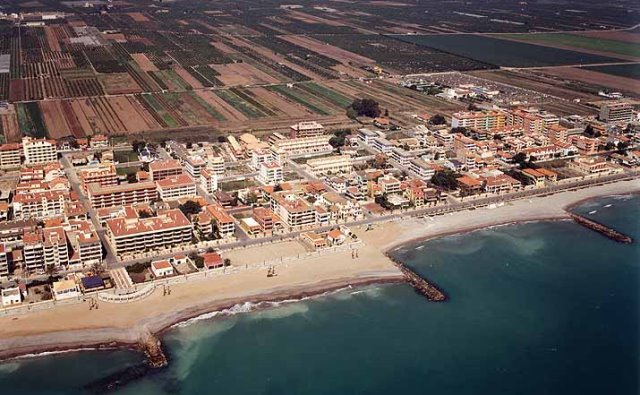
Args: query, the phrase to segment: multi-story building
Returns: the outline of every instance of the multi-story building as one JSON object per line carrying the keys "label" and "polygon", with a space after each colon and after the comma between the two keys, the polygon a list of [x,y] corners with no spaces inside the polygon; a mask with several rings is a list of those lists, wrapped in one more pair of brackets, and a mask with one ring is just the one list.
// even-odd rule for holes
{"label": "multi-story building", "polygon": [[22,139],[23,154],[25,158],[25,164],[29,165],[53,162],[57,161],[57,155],[56,140],[39,139],[35,139],[27,136]]}
{"label": "multi-story building", "polygon": [[259,173],[257,177],[258,181],[266,185],[275,185],[280,183],[283,179],[283,166],[275,162],[264,162],[260,164]]}
{"label": "multi-story building", "polygon": [[8,253],[6,249],[6,245],[3,243],[1,244],[0,245],[0,278],[8,276],[10,271],[8,257]]}
{"label": "multi-story building", "polygon": [[216,205],[209,205],[204,208],[211,216],[214,222],[215,232],[219,237],[224,238],[233,236],[235,232],[235,223],[232,217],[228,215],[226,211],[222,206]]}
{"label": "multi-story building", "polygon": [[27,270],[31,272],[36,271],[42,271],[51,266],[56,267],[65,266],[69,264],[69,250],[66,235],[64,230],[61,226],[48,228],[38,229],[34,231],[25,232],[23,236],[23,253],[24,265]]}
{"label": "multi-story building", "polygon": [[275,216],[272,210],[267,208],[261,207],[257,207],[253,209],[253,216],[254,220],[258,223],[262,231],[265,232],[272,231],[274,227],[275,223]]}
{"label": "multi-story building", "polygon": [[261,149],[256,149],[251,151],[251,165],[254,170],[259,171],[262,163],[268,162],[272,162],[272,154],[269,150]]}
{"label": "multi-story building", "polygon": [[211,170],[214,174],[219,175],[223,175],[225,171],[225,161],[223,156],[214,156],[210,158],[209,159],[207,163],[207,168]]}
{"label": "multi-story building", "polygon": [[347,155],[339,155],[335,156],[332,156],[307,160],[307,165],[312,173],[316,176],[331,175],[351,172],[353,169],[353,163],[351,157]]}
{"label": "multi-story building", "polygon": [[109,145],[109,140],[107,136],[99,134],[98,134],[91,136],[89,146],[92,148],[108,148],[110,144]]}
{"label": "multi-story building", "polygon": [[98,208],[118,206],[131,205],[141,203],[148,203],[158,199],[158,194],[156,188],[156,183],[152,181],[129,184],[124,184],[107,187],[103,187],[98,184],[88,184],[87,193],[90,201],[93,208]]}
{"label": "multi-story building", "polygon": [[606,122],[630,122],[633,118],[633,106],[629,103],[624,103],[606,103],[601,106],[599,116],[599,120]]}
{"label": "multi-story building", "polygon": [[271,203],[273,212],[281,219],[283,223],[290,228],[305,226],[315,224],[316,220],[316,209],[307,202],[294,193],[284,192],[277,192],[272,195]]}
{"label": "multi-story building", "polygon": [[149,164],[149,172],[151,181],[157,181],[170,176],[179,175],[183,173],[183,167],[179,161],[172,159],[167,160],[161,160],[155,161]]}
{"label": "multi-story building", "polygon": [[67,190],[47,190],[38,192],[20,192],[15,195],[12,203],[14,218],[18,219],[41,218],[45,218],[64,214],[65,202],[69,199],[70,195]]}
{"label": "multi-story building", "polygon": [[209,168],[204,168],[201,173],[200,182],[201,187],[208,193],[213,194],[218,188],[218,176],[213,169]]}
{"label": "multi-story building", "polygon": [[188,156],[184,161],[184,165],[187,171],[194,179],[199,180],[202,170],[206,167],[206,163],[201,157],[197,156]]}
{"label": "multi-story building", "polygon": [[378,178],[377,182],[383,194],[396,194],[401,192],[401,184],[399,180],[394,177],[390,175],[385,175],[385,176]]}
{"label": "multi-story building", "polygon": [[87,193],[87,188],[89,184],[96,183],[103,187],[114,186],[118,184],[118,178],[115,166],[112,164],[100,164],[99,166],[79,170],[77,174],[84,192]]}
{"label": "multi-story building", "polygon": [[380,137],[377,133],[369,129],[365,128],[360,128],[362,129],[358,129],[357,133],[358,139],[365,143],[366,145],[370,145],[373,141],[373,139]]}
{"label": "multi-story building", "polygon": [[166,248],[189,244],[192,239],[192,224],[179,209],[159,211],[156,216],[145,218],[125,218],[121,217],[106,220],[106,233],[109,240],[118,255],[141,252],[147,250]]}
{"label": "multi-story building", "polygon": [[505,174],[500,174],[500,175],[488,177],[483,178],[483,189],[488,193],[504,193],[519,189],[521,186],[521,182]]}
{"label": "multi-story building", "polygon": [[319,136],[324,134],[324,127],[319,123],[315,121],[303,121],[305,122],[300,122],[290,127],[291,131],[291,137],[295,138],[300,137],[310,137]]}
{"label": "multi-story building", "polygon": [[519,127],[524,129],[525,133],[543,133],[545,129],[550,127],[552,125],[559,123],[559,119],[556,115],[533,108],[529,108],[525,109],[517,109],[509,112],[507,121],[509,126]]}
{"label": "multi-story building", "polygon": [[587,137],[582,135],[574,135],[569,138],[569,142],[578,149],[578,152],[582,155],[591,155],[597,153],[600,142],[598,139],[592,138]]}
{"label": "multi-story building", "polygon": [[2,144],[0,147],[0,169],[16,168],[20,167],[21,163],[21,157],[23,152],[21,144]]}
{"label": "multi-story building", "polygon": [[[320,154],[330,152],[334,149],[329,143],[331,136],[325,135],[320,136],[297,138],[292,139],[280,140],[274,142],[271,147],[272,151],[277,153],[281,156],[292,156],[310,154]],[[273,159],[278,159],[275,155]]]}
{"label": "multi-story building", "polygon": [[452,147],[453,146],[454,138],[454,134],[448,132],[448,131],[444,130],[440,130],[433,133],[439,146],[441,146],[447,149]]}
{"label": "multi-story building", "polygon": [[399,165],[403,167],[409,166],[410,162],[414,155],[404,150],[404,149],[398,147],[394,147],[391,151],[390,159]]}
{"label": "multi-story building", "polygon": [[585,174],[599,174],[608,173],[612,172],[612,169],[607,162],[605,158],[599,157],[580,157],[576,158],[568,163],[567,167]]}
{"label": "multi-story building", "polygon": [[165,200],[173,200],[185,197],[192,197],[196,196],[196,185],[192,177],[187,174],[181,174],[172,176],[166,177],[156,182],[157,189],[160,199]]}
{"label": "multi-story building", "polygon": [[378,137],[380,138],[375,138],[370,145],[372,148],[382,153],[386,154],[391,152],[391,150],[394,146],[394,144],[388,140],[384,138]]}
{"label": "multi-story building", "polygon": [[69,224],[66,234],[72,253],[69,259],[70,266],[79,266],[86,267],[102,261],[102,244],[91,222],[86,220],[71,220]]}
{"label": "multi-story building", "polygon": [[435,174],[435,170],[433,166],[421,159],[415,158],[410,161],[409,170],[417,176],[422,179],[430,179]]}
{"label": "multi-story building", "polygon": [[493,110],[489,111],[481,111],[459,112],[453,114],[451,124],[452,128],[465,127],[463,128],[474,129],[490,130],[505,127],[507,120],[507,114],[502,111]]}

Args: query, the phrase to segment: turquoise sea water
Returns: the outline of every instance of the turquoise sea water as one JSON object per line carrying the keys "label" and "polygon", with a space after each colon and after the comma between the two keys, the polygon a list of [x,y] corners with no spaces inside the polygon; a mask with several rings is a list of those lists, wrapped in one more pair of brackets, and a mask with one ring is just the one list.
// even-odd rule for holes
{"label": "turquoise sea water", "polygon": [[[273,309],[196,321],[169,331],[163,339],[170,358],[170,367],[122,387],[117,394],[396,394],[639,394],[640,318],[640,244],[621,245],[570,222],[544,222],[493,228],[424,242],[398,250],[395,254],[421,274],[437,283],[451,297],[446,304],[428,303],[405,285],[390,285],[346,290],[329,296],[281,305]],[[138,354],[126,351],[74,353],[13,361],[0,365],[0,388],[21,394],[87,394],[83,386],[142,360]],[[640,197],[610,197],[586,203],[575,210],[640,239]],[[238,306],[235,310],[242,311],[251,306]]]}

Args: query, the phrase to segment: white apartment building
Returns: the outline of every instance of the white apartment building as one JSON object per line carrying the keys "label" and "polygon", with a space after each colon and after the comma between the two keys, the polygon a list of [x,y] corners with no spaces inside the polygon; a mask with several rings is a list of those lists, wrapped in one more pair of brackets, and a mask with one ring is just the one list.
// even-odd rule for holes
{"label": "white apartment building", "polygon": [[304,200],[295,194],[284,192],[278,192],[273,194],[271,202],[273,212],[282,220],[284,224],[290,228],[312,225],[316,223],[316,209]]}
{"label": "white apartment building", "polygon": [[[331,152],[333,151],[333,147],[329,143],[331,136],[325,135],[312,137],[296,138],[276,141],[271,147],[271,150],[279,154],[287,156],[292,156],[310,154],[319,154]],[[276,155],[273,159],[277,160]]]}
{"label": "white apartment building", "polygon": [[260,164],[260,168],[259,173],[257,177],[258,181],[266,185],[275,185],[280,183],[283,179],[283,166],[275,162],[264,162]]}
{"label": "white apartment building", "polygon": [[506,113],[502,111],[497,111],[475,111],[459,112],[452,114],[452,120],[451,124],[452,128],[462,127],[470,129],[474,129],[489,130],[497,128],[501,128],[506,125],[507,117]]}
{"label": "white apartment building", "polygon": [[165,200],[173,200],[185,197],[192,197],[196,196],[196,185],[192,177],[187,174],[181,174],[179,175],[170,176],[156,182],[157,189],[160,199]]}
{"label": "white apartment building", "polygon": [[69,264],[84,267],[102,262],[102,244],[91,222],[84,220],[74,220],[69,222],[69,227],[65,232],[71,248],[72,254],[69,259]]}
{"label": "white apartment building", "polygon": [[49,228],[39,229],[33,232],[26,232],[23,236],[23,256],[25,268],[30,272],[37,271],[42,271],[51,266],[57,267],[69,265],[69,250],[65,230],[61,227],[53,227]]}
{"label": "white apartment building", "polygon": [[0,244],[0,278],[8,276],[9,272],[9,266],[6,247],[5,244]]}
{"label": "white apartment building", "polygon": [[256,149],[251,151],[251,166],[254,170],[259,171],[262,163],[268,162],[272,162],[272,154],[269,150],[261,149]]}
{"label": "white apartment building", "polygon": [[121,217],[106,220],[106,233],[109,240],[118,255],[171,247],[190,244],[192,236],[192,224],[178,208],[157,213],[156,217],[144,218],[125,218]]}
{"label": "white apartment building", "polygon": [[601,106],[599,116],[599,120],[606,122],[630,122],[633,118],[633,106],[628,103],[612,103],[608,104],[606,103]]}
{"label": "white apartment building", "polygon": [[410,153],[401,148],[395,147],[391,149],[391,154],[390,159],[395,162],[399,165],[403,167],[409,166],[410,162],[413,157],[414,156]]}
{"label": "white apartment building", "polygon": [[20,167],[21,163],[21,157],[23,153],[22,146],[19,144],[4,144],[0,146],[0,168],[5,169],[12,168],[16,168]]}
{"label": "white apartment building", "polygon": [[202,158],[198,156],[190,156],[185,159],[184,164],[187,172],[195,179],[199,179],[202,171],[206,166],[206,162]]}
{"label": "white apartment building", "polygon": [[319,136],[324,134],[324,127],[319,123],[315,121],[303,121],[291,126],[291,135],[295,137],[308,137]]}
{"label": "white apartment building", "polygon": [[409,167],[409,171],[413,173],[418,177],[424,180],[430,180],[435,173],[435,169],[429,164],[423,160],[418,158],[415,158],[410,161]]}
{"label": "white apartment building", "polygon": [[57,155],[56,142],[55,140],[39,139],[35,139],[27,136],[22,139],[23,154],[25,158],[25,164],[29,165],[53,162],[57,161]]}
{"label": "white apartment building", "polygon": [[351,157],[347,155],[339,155],[313,159],[307,160],[307,165],[312,173],[316,176],[332,175],[351,172],[353,169],[353,165]]}
{"label": "white apartment building", "polygon": [[212,170],[213,174],[219,175],[223,175],[225,172],[225,161],[223,156],[213,156],[211,157],[210,157],[207,164],[207,168]]}
{"label": "white apartment building", "polygon": [[388,154],[394,146],[394,144],[388,140],[384,138],[378,137],[380,138],[375,138],[370,145],[372,148],[382,153]]}
{"label": "white apartment building", "polygon": [[14,196],[12,203],[14,218],[18,219],[41,218],[45,218],[64,214],[65,203],[70,197],[69,192],[65,190],[47,190],[38,192],[25,192],[21,191]]}
{"label": "white apartment building", "polygon": [[357,132],[358,139],[359,139],[367,145],[370,145],[373,141],[373,139],[380,137],[377,133],[369,129],[365,128],[359,128]]}
{"label": "white apartment building", "polygon": [[200,180],[200,185],[207,193],[211,194],[215,192],[218,188],[218,175],[213,169],[209,168],[202,169]]}

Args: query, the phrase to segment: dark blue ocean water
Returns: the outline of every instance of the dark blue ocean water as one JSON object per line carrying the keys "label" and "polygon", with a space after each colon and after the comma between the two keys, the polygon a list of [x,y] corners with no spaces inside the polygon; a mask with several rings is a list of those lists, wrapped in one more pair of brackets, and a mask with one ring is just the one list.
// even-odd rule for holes
{"label": "dark blue ocean water", "polygon": [[[424,242],[398,250],[395,255],[445,290],[451,299],[443,304],[428,303],[406,285],[391,285],[347,290],[328,296],[282,305],[272,309],[214,319],[204,319],[172,330],[163,338],[171,360],[169,368],[125,386],[118,394],[439,394],[639,394],[640,244],[621,245],[570,222],[544,222],[493,228]],[[84,385],[141,360],[135,352],[120,351],[114,352],[84,352],[13,361],[0,365],[0,393],[31,394],[80,394]],[[640,197],[610,197],[589,202],[575,210],[640,239]]]}

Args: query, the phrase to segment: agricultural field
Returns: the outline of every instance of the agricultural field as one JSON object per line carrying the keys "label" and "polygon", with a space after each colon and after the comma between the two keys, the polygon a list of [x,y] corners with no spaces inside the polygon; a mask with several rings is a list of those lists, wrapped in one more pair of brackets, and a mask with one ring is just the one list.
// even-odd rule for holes
{"label": "agricultural field", "polygon": [[509,39],[519,41],[523,41],[546,46],[574,49],[579,51],[582,50],[592,51],[595,53],[606,53],[612,56],[621,56],[636,59],[640,58],[640,41],[632,42],[584,36],[578,34],[558,33],[536,33],[532,34],[507,34],[493,35],[493,37],[501,39]]}
{"label": "agricultural field", "polygon": [[[590,0],[569,10],[565,5],[546,2],[515,3],[507,0],[456,3],[454,11],[448,1],[333,1],[329,3],[303,2],[294,7],[280,0],[262,0],[258,8],[253,0],[201,2],[139,0],[135,2],[116,1],[105,14],[80,2],[52,0],[25,3],[18,0],[4,0],[2,12],[9,14],[58,10],[67,13],[67,17],[45,21],[43,26],[28,26],[11,21],[0,21],[0,54],[11,55],[7,72],[0,72],[0,100],[14,104],[15,115],[3,116],[2,131],[7,141],[19,141],[21,135],[60,137],[70,136],[81,137],[100,133],[116,135],[175,133],[182,135],[251,129],[275,130],[294,121],[311,120],[340,126],[351,123],[344,110],[354,99],[372,97],[400,124],[412,114],[437,111],[446,114],[462,107],[454,103],[403,88],[393,82],[397,75],[453,71],[481,73],[496,71],[495,78],[509,78],[498,67],[535,67],[582,64],[586,65],[577,71],[568,67],[565,73],[582,73],[582,80],[567,80],[554,70],[513,80],[519,83],[571,98],[589,99],[596,85],[584,81],[587,75],[607,75],[611,88],[625,79],[637,78],[637,71],[626,65],[590,69],[589,64],[617,62],[634,55],[638,45],[636,30],[622,30],[640,23],[640,6],[631,0],[620,0],[620,8]],[[530,32],[567,31],[571,33],[534,35],[545,42],[523,42]],[[461,33],[511,34],[508,40]]]}
{"label": "agricultural field", "polygon": [[640,64],[620,64],[617,65],[593,66],[583,67],[585,69],[602,73],[609,74],[625,78],[640,80]]}
{"label": "agricultural field", "polygon": [[519,68],[570,65],[624,62],[624,60],[610,57],[526,43],[500,39],[492,37],[468,34],[445,35],[415,35],[393,36],[400,40],[421,46],[449,52],[460,56],[500,67],[515,67]]}
{"label": "agricultural field", "polygon": [[604,90],[624,92],[629,95],[640,96],[640,81],[638,80],[622,77],[611,74],[602,73],[591,69],[583,68],[571,68],[564,67],[558,68],[545,69],[540,71],[546,75],[550,75],[561,78],[565,80],[576,81],[594,86],[597,90]]}
{"label": "agricultural field", "polygon": [[[430,48],[420,43],[412,42],[411,37],[428,37],[426,36],[400,36],[396,37],[375,35],[354,34],[352,35],[318,35],[313,38],[354,53],[370,58],[393,74],[396,73],[407,74],[429,72],[438,72],[456,70],[470,70],[485,69],[495,67],[481,60],[475,60],[470,57],[462,57],[457,54],[444,52],[441,48]],[[395,38],[408,37],[407,40]]]}

